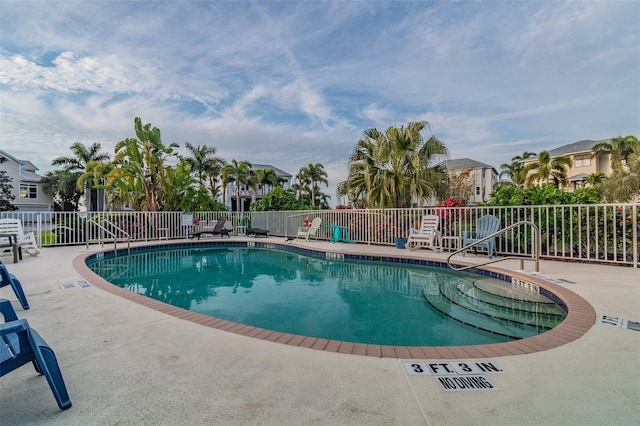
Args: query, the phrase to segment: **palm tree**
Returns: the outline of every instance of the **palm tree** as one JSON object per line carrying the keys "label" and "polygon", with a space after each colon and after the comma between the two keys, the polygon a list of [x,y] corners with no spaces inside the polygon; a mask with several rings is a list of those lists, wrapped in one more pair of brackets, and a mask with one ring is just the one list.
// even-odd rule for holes
{"label": "palm tree", "polygon": [[548,151],[541,151],[536,162],[530,164],[525,167],[525,174],[527,177],[525,181],[525,185],[528,186],[535,182],[547,184],[553,183],[556,187],[568,184],[567,172],[567,168],[571,167],[572,163],[571,159],[568,157],[559,157],[551,158],[551,157]]}
{"label": "palm tree", "polygon": [[364,205],[368,207],[410,207],[416,202],[421,205],[432,196],[442,198],[447,192],[447,172],[440,166],[433,164],[438,157],[445,156],[447,152],[446,146],[433,135],[425,141],[420,133],[430,125],[425,121],[408,123],[406,127],[389,127],[383,134],[374,128],[366,130],[363,138],[358,141],[349,161],[349,168],[347,180],[338,184],[338,196],[346,196],[351,203]]}
{"label": "palm tree", "polygon": [[316,191],[318,187],[317,183],[323,183],[328,187],[327,173],[324,169],[323,165],[319,163],[314,163],[316,164],[309,163],[306,168],[302,168],[300,171],[301,174],[305,176],[309,183],[311,199],[311,204],[312,208],[315,208],[316,203]]}
{"label": "palm tree", "polygon": [[352,203],[356,205],[369,205],[368,200],[368,189],[371,185],[371,179],[376,169],[376,154],[378,145],[376,141],[382,137],[376,129],[369,129],[364,132],[365,138],[359,140],[349,160],[349,167],[347,180],[337,184],[337,193],[339,197],[344,196]]}
{"label": "palm tree", "polygon": [[523,161],[531,157],[537,155],[532,152],[525,151],[522,156],[519,155],[512,157],[510,164],[504,163],[500,166],[502,170],[499,177],[506,175],[512,182],[518,185],[523,185],[526,179],[526,175],[525,166],[523,165]]}
{"label": "palm tree", "polygon": [[[110,159],[109,154],[100,152],[101,148],[101,143],[94,143],[88,147],[79,142],[75,142],[70,148],[74,156],[64,157],[66,156],[56,158],[50,163],[54,166],[63,166],[63,170],[69,172],[80,172],[84,173],[91,172],[86,168],[91,162],[102,163],[107,163]],[[78,191],[84,192],[87,210],[96,210],[97,205],[97,201],[95,196],[96,192],[93,188],[95,182],[91,179],[77,180]]]}
{"label": "palm tree", "polygon": [[215,156],[217,151],[215,147],[211,147],[204,145],[195,146],[188,142],[186,142],[186,147],[189,151],[191,155],[185,158],[185,162],[187,163],[191,171],[196,177],[198,183],[201,188],[205,188],[205,181],[208,180],[210,190],[212,190],[212,193],[217,192],[216,188],[216,183],[221,169],[225,161]]}
{"label": "palm tree", "polygon": [[634,143],[631,148],[631,152],[626,156],[626,167],[617,166],[613,169],[612,173],[602,184],[604,198],[608,202],[626,202],[640,199],[640,143]]}
{"label": "palm tree", "polygon": [[298,201],[301,201],[303,192],[308,192],[311,182],[308,176],[305,172],[304,168],[301,168],[299,172],[295,175],[296,183],[292,184],[292,189],[297,192]]}
{"label": "palm tree", "polygon": [[605,174],[601,172],[594,172],[596,173],[591,173],[587,178],[587,184],[592,187],[596,187],[602,185],[606,178]]}
{"label": "palm tree", "polygon": [[72,172],[61,169],[47,172],[43,180],[44,184],[44,192],[54,196],[54,209],[62,211],[74,211],[78,210],[78,205],[83,192],[78,189],[78,178],[81,172]]}
{"label": "palm tree", "polygon": [[135,117],[134,122],[136,138],[128,138],[117,143],[115,149],[115,159],[116,167],[109,174],[109,184],[118,186],[124,190],[135,191],[131,196],[134,201],[143,197],[147,211],[158,211],[163,208],[173,183],[165,178],[172,168],[164,163],[170,157],[178,157],[174,150],[179,145],[175,143],[165,146],[161,139],[160,131],[157,127],[151,128],[151,124],[142,125],[140,117]]}
{"label": "palm tree", "polygon": [[610,140],[610,142],[601,142],[594,145],[593,150],[598,154],[611,154],[611,165],[613,170],[621,169],[623,164],[626,163],[627,157],[639,147],[640,143],[636,137],[632,135],[629,135],[624,137],[619,136]]}
{"label": "palm tree", "polygon": [[251,163],[244,161],[239,162],[234,159],[229,163],[224,165],[221,170],[223,191],[226,196],[226,187],[228,183],[235,182],[236,207],[236,211],[241,211],[243,208],[240,198],[240,188],[241,184],[248,184],[250,180],[251,168],[252,167]]}
{"label": "palm tree", "polygon": [[[85,187],[90,185],[90,182],[93,182],[93,187],[97,190],[94,195],[99,196],[91,198],[97,202],[99,209],[100,203],[105,211],[108,203],[107,201],[108,195],[106,183],[106,178],[111,171],[115,166],[113,162],[104,163],[94,160],[87,162],[85,169],[86,171],[79,176],[77,182],[78,187]],[[99,199],[101,196],[103,199],[101,203]]]}
{"label": "palm tree", "polygon": [[[267,169],[259,169],[255,171],[256,178],[257,184],[261,185],[261,197],[263,197],[275,187],[280,186],[284,183],[285,179],[278,176],[274,169],[271,168]],[[269,191],[265,192],[265,188],[269,188]]]}

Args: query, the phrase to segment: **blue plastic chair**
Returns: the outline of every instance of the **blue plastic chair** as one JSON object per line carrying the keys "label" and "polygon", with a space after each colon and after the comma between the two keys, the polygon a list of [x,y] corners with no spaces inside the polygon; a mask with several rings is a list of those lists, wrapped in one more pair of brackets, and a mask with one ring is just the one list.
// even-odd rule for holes
{"label": "blue plastic chair", "polygon": [[5,265],[0,261],[0,287],[11,286],[23,309],[28,310],[29,306],[28,302],[22,288],[20,281],[13,275],[9,273]]}
{"label": "blue plastic chair", "polygon": [[18,319],[9,300],[0,299],[0,311],[4,317],[5,323],[0,324],[0,377],[32,361],[37,372],[45,376],[60,409],[64,410],[70,408],[72,405],[54,352],[35,330],[30,327],[26,319]]}
{"label": "blue plastic chair", "polygon": [[[463,231],[463,247],[464,247],[483,239],[499,231],[501,226],[500,219],[492,215],[486,215],[477,219],[475,231]],[[489,259],[496,253],[495,242],[495,236],[485,241],[480,242],[473,246],[474,254],[477,254],[477,247],[485,247],[487,250]],[[466,250],[463,250],[463,257],[466,253]]]}

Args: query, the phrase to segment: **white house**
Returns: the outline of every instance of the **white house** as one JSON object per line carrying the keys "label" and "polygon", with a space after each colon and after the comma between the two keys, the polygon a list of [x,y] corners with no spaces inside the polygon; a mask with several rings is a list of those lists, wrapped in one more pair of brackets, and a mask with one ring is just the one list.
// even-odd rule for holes
{"label": "white house", "polygon": [[10,180],[12,188],[12,194],[16,198],[11,202],[21,211],[52,211],[54,202],[52,195],[45,194],[43,190],[43,176],[36,174],[38,168],[30,162],[25,160],[20,160],[0,149],[0,170],[5,171]]}
{"label": "white house", "polygon": [[[241,211],[249,211],[249,209],[251,202],[261,198],[268,193],[258,185],[258,191],[255,191],[250,187],[244,184],[240,185],[239,197],[243,204]],[[291,186],[292,175],[280,169],[270,165],[264,164],[256,164],[252,163],[252,171],[273,169],[278,177],[285,181],[283,187],[288,190]],[[231,182],[227,185],[226,192],[226,200],[224,200],[224,204],[232,211],[236,211],[237,202],[236,197],[236,187],[235,182]]]}
{"label": "white house", "polygon": [[469,205],[478,204],[489,200],[490,196],[494,189],[498,181],[498,174],[496,170],[493,166],[467,158],[447,160],[441,163],[446,169],[449,176],[458,176],[463,173],[469,173],[473,181],[472,194],[468,200],[463,200]]}

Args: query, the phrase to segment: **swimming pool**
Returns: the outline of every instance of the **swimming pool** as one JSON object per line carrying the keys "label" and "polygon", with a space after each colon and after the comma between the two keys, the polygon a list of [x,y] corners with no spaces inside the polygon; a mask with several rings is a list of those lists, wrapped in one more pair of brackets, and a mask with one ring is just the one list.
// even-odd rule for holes
{"label": "swimming pool", "polygon": [[[87,266],[106,280],[127,290],[188,310],[238,323],[280,332],[331,340],[380,345],[409,346],[453,346],[498,343],[540,334],[561,322],[566,314],[564,309],[537,294],[528,300],[500,299],[491,290],[509,277],[502,276],[489,277],[452,271],[410,262],[400,265],[385,259],[352,257],[330,253],[326,254],[292,248],[250,243],[227,243],[223,244],[138,249],[127,256],[100,253],[87,259]],[[525,292],[518,292],[518,299],[527,296]]]}

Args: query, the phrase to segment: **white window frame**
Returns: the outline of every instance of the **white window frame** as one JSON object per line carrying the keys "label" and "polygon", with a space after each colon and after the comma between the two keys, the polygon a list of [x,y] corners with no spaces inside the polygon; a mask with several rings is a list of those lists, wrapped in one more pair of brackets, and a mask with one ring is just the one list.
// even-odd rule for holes
{"label": "white window frame", "polygon": [[26,183],[21,183],[20,186],[20,199],[38,199],[38,185],[34,184]]}
{"label": "white window frame", "polygon": [[579,155],[575,155],[574,160],[574,167],[587,167],[591,165],[591,155],[589,154],[581,154]]}

